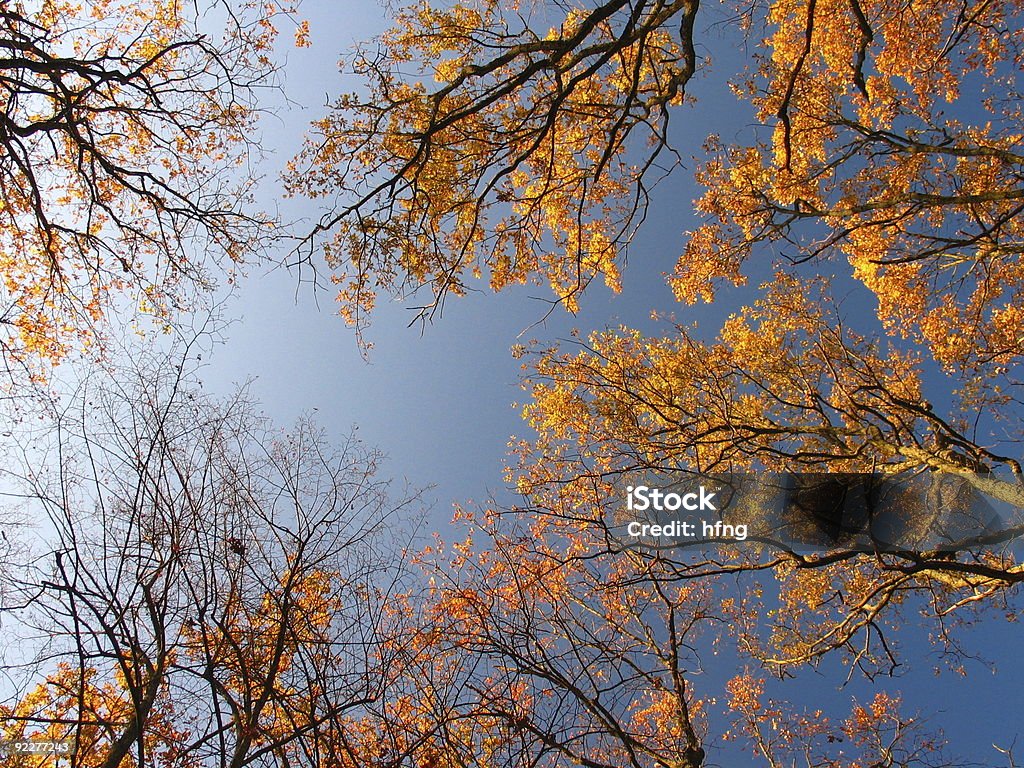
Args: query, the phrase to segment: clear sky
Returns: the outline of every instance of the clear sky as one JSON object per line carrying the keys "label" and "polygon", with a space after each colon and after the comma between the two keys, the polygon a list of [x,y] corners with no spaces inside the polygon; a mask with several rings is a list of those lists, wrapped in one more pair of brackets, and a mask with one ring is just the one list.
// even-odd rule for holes
{"label": "clear sky", "polygon": [[[683,231],[698,225],[690,202],[701,193],[690,180],[691,165],[656,190],[648,222],[631,247],[621,296],[597,286],[583,301],[583,312],[575,318],[558,309],[542,327],[530,327],[545,314],[550,293],[543,287],[514,289],[498,296],[482,293],[450,301],[442,318],[426,328],[406,327],[413,313],[403,305],[381,301],[367,335],[375,347],[364,362],[351,331],[335,313],[333,294],[297,284],[295,274],[252,268],[226,309],[226,315],[239,320],[227,330],[227,344],[215,350],[203,375],[207,387],[218,392],[253,377],[252,391],[278,425],[287,426],[302,412],[312,410],[333,435],[341,435],[357,424],[363,440],[382,449],[391,459],[385,471],[416,486],[435,485],[432,524],[443,528],[454,501],[483,500],[500,491],[508,437],[529,434],[512,403],[522,399],[519,364],[510,354],[510,346],[530,338],[565,339],[574,326],[587,331],[621,323],[653,333],[667,332],[667,326],[650,321],[651,309],[677,313],[681,320],[698,320],[707,333],[715,331],[724,315],[739,308],[739,293],[712,308],[675,305],[661,275],[673,267],[681,248]],[[928,638],[922,633],[909,632],[909,654],[917,664],[914,676],[885,684],[905,688],[908,700],[931,711],[953,741],[953,751],[985,762],[999,759],[990,746],[1018,728],[1016,695],[1024,681],[1016,651],[1022,648],[1015,626],[996,620],[968,635],[970,642],[1000,664],[997,677],[975,664],[966,679],[948,673],[934,678]],[[266,168],[265,201],[275,200],[277,175],[296,150],[309,120],[321,115],[326,101],[357,84],[338,75],[337,60],[347,48],[383,29],[384,13],[372,0],[305,1],[300,14],[310,20],[312,48],[289,51],[283,86],[291,102],[264,122],[267,144],[273,151]],[[698,150],[706,134],[717,131],[725,138],[749,128],[751,116],[721,84],[743,55],[731,44],[728,27],[721,26],[706,35],[717,47],[715,69],[692,89],[700,100],[698,108],[680,108],[672,119],[685,156]],[[863,698],[864,686],[835,687],[846,671],[832,670],[821,678],[807,672],[803,690],[810,695]],[[281,203],[285,215],[315,220],[317,211],[292,200]],[[956,710],[954,718],[939,716],[942,710]],[[962,706],[970,698],[978,706]]]}
{"label": "clear sky", "polygon": [[[651,310],[674,311],[683,319],[698,319],[711,331],[738,302],[690,309],[676,305],[662,275],[673,268],[682,246],[682,232],[699,225],[690,203],[700,194],[685,168],[657,188],[648,221],[629,249],[623,294],[615,295],[596,280],[575,317],[558,308],[543,323],[552,295],[545,286],[519,287],[498,295],[481,292],[447,302],[443,316],[429,325],[408,327],[416,301],[402,304],[381,299],[366,337],[375,347],[364,362],[351,331],[337,315],[333,292],[298,284],[296,273],[251,268],[225,315],[241,320],[228,331],[228,344],[213,355],[206,379],[217,388],[255,377],[254,391],[263,401],[269,415],[287,424],[302,410],[317,409],[318,418],[334,432],[358,424],[362,436],[391,455],[393,472],[420,485],[435,484],[443,504],[472,497],[478,500],[501,485],[501,468],[508,437],[527,431],[512,403],[522,400],[520,363],[511,357],[510,346],[527,340],[567,338],[572,327],[587,331],[624,324],[657,333],[668,332],[667,324],[651,322]],[[306,202],[276,199],[275,176],[298,148],[309,121],[322,115],[328,99],[359,84],[352,76],[340,77],[337,62],[344,51],[384,29],[383,9],[372,0],[331,3],[306,0],[300,14],[310,21],[312,47],[289,51],[283,86],[291,102],[264,121],[268,147],[274,151],[267,164],[264,201],[281,206],[286,216],[316,220],[316,209]],[[708,132],[750,121],[736,99],[723,91],[721,78],[733,71],[731,66],[717,67],[693,89],[700,99],[699,109],[681,108],[672,125],[682,145],[698,149]]]}

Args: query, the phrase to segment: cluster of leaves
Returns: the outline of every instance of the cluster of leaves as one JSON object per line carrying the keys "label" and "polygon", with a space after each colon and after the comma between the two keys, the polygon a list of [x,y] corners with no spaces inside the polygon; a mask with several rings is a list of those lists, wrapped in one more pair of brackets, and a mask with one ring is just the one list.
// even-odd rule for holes
{"label": "cluster of leaves", "polygon": [[744,146],[726,146],[713,138],[708,147],[711,157],[697,177],[709,189],[696,206],[709,220],[689,237],[671,282],[681,301],[712,300],[715,280],[741,281],[743,264],[770,244],[790,263],[820,270],[839,270],[827,262],[848,261],[854,277],[873,292],[885,330],[924,348],[950,373],[967,375],[991,391],[1019,358],[1024,331],[1021,321],[1021,153],[1022,120],[1019,75],[1024,49],[1019,12],[1011,3],[929,2],[911,9],[899,3],[819,2],[773,3],[766,20],[774,27],[755,73],[736,87],[750,98],[760,120],[775,125],[770,137]]}
{"label": "cluster of leaves", "polygon": [[[620,251],[641,215],[666,142],[670,107],[679,104],[697,63],[688,31],[698,3],[687,0],[632,3],[616,0],[592,7],[558,3],[532,8],[491,0],[480,3],[457,3],[446,9],[416,4],[397,13],[396,25],[377,41],[377,49],[355,55],[354,68],[364,81],[366,91],[340,96],[291,167],[288,183],[291,193],[341,200],[324,217],[310,241],[321,243],[341,289],[342,314],[360,325],[379,291],[402,293],[426,286],[433,294],[422,312],[432,314],[447,293],[462,294],[470,277],[486,277],[493,289],[534,280],[546,281],[569,310],[577,307],[578,293],[597,275],[618,289]],[[647,144],[645,162],[635,166],[629,157],[631,147]],[[441,84],[428,85],[405,71],[407,64],[421,77]]]}
{"label": "cluster of leaves", "polygon": [[194,289],[207,287],[217,269],[258,252],[265,240],[267,221],[244,210],[251,182],[252,129],[259,91],[273,84],[270,50],[276,35],[273,16],[283,12],[256,0],[203,6],[167,0],[72,2],[45,0],[41,2],[7,2],[0,9],[0,170],[0,341],[7,369],[23,367],[36,377],[75,348],[96,342],[100,322],[122,296],[142,310],[168,320]]}

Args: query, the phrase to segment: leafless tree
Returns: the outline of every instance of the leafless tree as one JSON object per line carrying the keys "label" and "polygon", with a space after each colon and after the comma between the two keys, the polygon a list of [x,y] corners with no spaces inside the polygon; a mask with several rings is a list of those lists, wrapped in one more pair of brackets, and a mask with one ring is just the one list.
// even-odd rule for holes
{"label": "leafless tree", "polygon": [[140,366],[118,382],[92,377],[68,402],[47,439],[34,439],[30,471],[5,470],[5,484],[22,489],[24,505],[36,517],[43,551],[17,571],[2,619],[37,649],[22,667],[7,659],[9,680],[21,682],[0,709],[0,729],[9,738],[40,734],[76,740],[73,766],[174,765],[324,765],[331,751],[343,749],[346,721],[382,695],[394,673],[391,657],[398,619],[384,612],[385,597],[401,575],[401,553],[389,543],[401,511],[416,507],[415,495],[393,499],[388,482],[378,477],[380,455],[351,436],[337,447],[307,418],[289,432],[273,430],[244,390],[222,401],[205,394],[180,358],[176,365]]}

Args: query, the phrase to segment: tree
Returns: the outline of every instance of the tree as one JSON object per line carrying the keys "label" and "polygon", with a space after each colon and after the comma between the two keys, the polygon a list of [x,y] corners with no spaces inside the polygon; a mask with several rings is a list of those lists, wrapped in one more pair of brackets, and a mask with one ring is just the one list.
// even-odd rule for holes
{"label": "tree", "polygon": [[36,376],[75,347],[97,342],[102,318],[124,301],[165,319],[229,265],[259,252],[268,233],[266,217],[247,211],[252,155],[260,150],[253,133],[259,91],[272,87],[274,20],[285,12],[260,2],[192,4],[157,0],[79,4],[46,0],[37,3],[7,2],[0,11],[0,248],[4,278],[0,300],[2,360],[9,371],[21,368]]}
{"label": "tree", "polygon": [[221,402],[201,392],[185,360],[172,358],[105,382],[93,377],[60,412],[49,440],[35,436],[26,475],[5,470],[5,487],[19,488],[34,519],[46,519],[35,554],[11,572],[3,609],[6,632],[25,638],[20,655],[12,645],[4,661],[6,678],[19,684],[0,708],[3,738],[70,738],[76,745],[72,766],[132,766],[344,765],[352,721],[387,691],[395,674],[391,639],[401,633],[398,617],[384,612],[384,597],[402,573],[401,556],[384,541],[394,515],[415,504],[415,498],[392,500],[388,482],[377,477],[380,456],[353,437],[337,448],[307,419],[287,433],[271,429],[244,392]]}
{"label": "tree", "polygon": [[[486,276],[494,290],[533,279],[548,281],[559,299],[572,309],[581,290],[598,274],[612,287],[619,284],[618,254],[641,215],[664,155],[670,167],[675,163],[666,135],[670,107],[679,103],[697,64],[691,38],[696,1],[630,3],[614,0],[596,7],[554,4],[551,16],[496,2],[458,3],[446,9],[414,4],[398,12],[395,26],[377,41],[375,50],[354,53],[352,66],[365,80],[366,92],[340,96],[329,115],[317,123],[304,152],[293,162],[288,182],[291,193],[330,198],[344,190],[343,202],[324,217],[309,243],[323,242],[328,263],[336,269],[344,315],[359,326],[379,290],[401,292],[427,286],[433,294],[422,311],[432,315],[447,293],[462,294],[469,276]],[[651,145],[640,164],[631,163],[629,148],[641,139]],[[440,85],[432,87],[404,74],[408,64]]]}
{"label": "tree", "polygon": [[[1019,359],[1022,351],[1020,233],[1022,20],[1017,7],[1001,2],[774,2],[733,5],[738,37],[756,52],[750,68],[733,78],[734,91],[750,102],[757,125],[730,145],[710,135],[696,177],[708,189],[695,205],[704,222],[686,236],[670,284],[683,304],[715,301],[724,284],[769,274],[750,301],[709,336],[682,320],[654,338],[627,327],[596,332],[562,345],[538,346],[527,359],[525,415],[536,436],[518,443],[510,475],[526,499],[519,509],[471,514],[476,537],[434,565],[438,611],[452,628],[424,638],[440,671],[425,684],[420,713],[442,713],[449,723],[487,724],[474,743],[453,726],[444,752],[454,764],[481,758],[484,742],[519,751],[523,763],[592,760],[594,765],[701,765],[708,732],[702,702],[724,695],[739,720],[735,729],[769,765],[904,765],[941,760],[933,740],[896,744],[912,721],[896,713],[895,698],[874,698],[828,728],[823,713],[789,713],[767,697],[761,675],[785,677],[839,655],[869,679],[904,662],[893,639],[899,622],[920,611],[954,666],[971,652],[960,644],[957,625],[994,611],[1015,619],[1022,571],[1013,553],[996,546],[872,553],[841,548],[811,555],[784,550],[616,552],[607,526],[620,475],[637,470],[702,472],[788,470],[918,473],[963,483],[994,499],[1022,507]],[[425,315],[484,276],[495,290],[517,282],[546,281],[570,311],[595,275],[618,289],[621,254],[642,217],[654,179],[676,157],[667,127],[700,65],[695,52],[705,11],[693,3],[411,5],[372,50],[352,59],[367,90],[339,98],[295,163],[291,191],[338,199],[309,240],[323,243],[349,320],[362,324],[377,292],[431,291]],[[738,675],[723,693],[694,694],[688,631],[736,640],[741,664],[761,671]],[[835,754],[843,738],[874,752],[859,758]],[[478,667],[450,667],[460,655],[480,660]]]}
{"label": "tree", "polygon": [[[745,38],[767,34],[751,68],[733,84],[770,128],[747,145],[725,146],[713,135],[697,179],[709,190],[696,204],[706,222],[689,235],[670,283],[681,302],[712,301],[721,282],[744,283],[747,260],[778,252],[757,303],[731,317],[711,344],[681,324],[666,338],[644,338],[629,330],[596,335],[577,359],[554,350],[540,355],[529,417],[541,433],[535,455],[557,455],[559,441],[577,445],[579,463],[553,483],[629,468],[619,463],[708,469],[807,468],[900,471],[924,468],[962,477],[984,492],[1016,505],[1021,503],[1017,361],[1020,355],[1019,144],[1021,125],[1016,75],[1024,58],[1017,10],[1006,4],[929,2],[920,7],[854,2],[824,5],[811,1],[736,7]],[[356,54],[355,69],[367,78],[368,96],[344,95],[317,128],[297,166],[292,189],[318,195],[351,189],[353,195],[320,223],[328,260],[338,266],[349,317],[357,322],[377,291],[432,286],[431,312],[447,291],[463,291],[466,274],[488,270],[492,286],[546,278],[570,309],[589,278],[600,273],[617,285],[617,255],[646,200],[646,177],[669,147],[666,123],[693,74],[696,4],[612,3],[597,6],[553,5],[526,11],[498,4],[410,7],[379,41],[377,55]],[[852,289],[851,278],[869,291],[854,301],[876,302],[879,324],[851,323],[832,297]],[[968,567],[967,571],[1016,583],[1015,565]],[[402,69],[409,62],[440,83],[429,87]],[[641,133],[653,139],[646,149],[629,143]],[[980,477],[978,469],[1004,471],[1001,477]]]}
{"label": "tree", "polygon": [[[527,9],[495,3],[457,4],[445,10],[417,4],[402,10],[374,50],[356,52],[351,59],[367,90],[340,97],[296,160],[289,185],[294,193],[342,198],[310,237],[322,236],[348,314],[356,321],[377,292],[431,287],[430,311],[447,292],[462,292],[470,275],[487,276],[493,289],[528,280],[545,280],[571,309],[580,291],[596,274],[617,287],[620,253],[643,214],[654,174],[675,164],[667,124],[700,64],[695,53],[697,2],[591,4],[554,3]],[[734,87],[751,99],[759,120],[775,128],[748,146],[727,147],[711,137],[711,159],[699,174],[710,190],[699,206],[711,220],[689,238],[673,282],[681,299],[710,298],[710,280],[732,278],[758,242],[783,242],[792,261],[850,256],[858,277],[880,296],[882,316],[931,340],[943,361],[1014,354],[1014,298],[1019,156],[1014,149],[1020,125],[1015,73],[1021,50],[1014,9],[1004,3],[930,2],[918,10],[881,2],[823,5],[811,1],[760,6],[736,4],[737,18],[750,46],[766,34],[749,73],[740,73]],[[962,273],[931,286],[929,278],[958,269]],[[976,340],[984,338],[986,353],[969,352]],[[943,332],[952,322],[964,330],[955,336]]]}
{"label": "tree", "polygon": [[[613,766],[693,768],[738,762],[772,766],[947,766],[968,764],[950,757],[942,735],[928,731],[919,713],[907,714],[899,696],[883,689],[855,699],[846,711],[841,703],[805,695],[800,686],[769,681],[754,665],[772,627],[772,611],[781,625],[796,614],[778,609],[766,594],[781,568],[746,551],[659,552],[610,550],[605,529],[589,518],[590,508],[566,504],[558,515],[540,507],[522,515],[495,508],[461,513],[472,532],[462,541],[423,553],[431,581],[424,621],[403,648],[411,690],[390,713],[380,741],[402,747],[392,753],[412,756],[409,764],[421,766]],[[868,666],[871,649],[851,649],[856,663]],[[810,565],[803,575],[819,578],[826,567]],[[753,757],[737,754],[735,744],[749,749]],[[798,672],[795,660],[786,675]]]}
{"label": "tree", "polygon": [[[678,336],[652,340],[632,331],[595,334],[574,353],[547,351],[539,355],[529,384],[533,401],[525,411],[540,437],[520,445],[519,487],[535,510],[565,525],[586,524],[605,530],[622,500],[619,476],[648,469],[666,478],[685,471],[718,472],[811,471],[902,473],[933,471],[936,482],[951,476],[990,497],[1021,507],[1021,487],[1016,478],[977,473],[976,459],[1000,460],[936,414],[921,396],[922,381],[913,360],[895,353],[884,355],[839,323],[826,296],[776,285],[768,298],[729,321],[716,344],[700,343],[682,327]],[[927,597],[937,633],[956,651],[955,641],[946,635],[947,621],[958,611],[1012,599],[1023,573],[1011,551],[1000,545],[1022,534],[1019,519],[986,544],[970,538],[951,548],[873,553],[838,546],[809,556],[778,546],[750,559],[733,552],[695,562],[686,552],[661,554],[659,559],[677,560],[677,578],[686,580],[742,570],[774,570],[785,611],[775,616],[752,610],[770,626],[771,643],[752,643],[762,661],[781,674],[786,666],[809,663],[836,649],[846,649],[868,674],[898,664],[885,641],[885,616],[916,592]]]}

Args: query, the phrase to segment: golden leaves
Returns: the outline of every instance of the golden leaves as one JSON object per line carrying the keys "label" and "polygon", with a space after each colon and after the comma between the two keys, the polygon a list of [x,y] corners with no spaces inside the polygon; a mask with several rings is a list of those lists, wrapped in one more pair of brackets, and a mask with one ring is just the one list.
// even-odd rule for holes
{"label": "golden leaves", "polygon": [[[306,169],[288,179],[290,192],[319,197],[344,188],[354,200],[325,219],[325,249],[342,289],[343,312],[358,324],[369,310],[372,291],[403,293],[427,287],[437,302],[445,293],[461,294],[469,279],[485,279],[493,290],[529,282],[546,282],[569,310],[577,308],[578,295],[595,276],[617,291],[619,284],[618,251],[626,240],[646,169],[627,160],[633,131],[654,140],[656,155],[663,138],[652,116],[678,96],[683,54],[667,23],[676,9],[656,4],[635,30],[615,9],[566,8],[561,22],[541,30],[503,4],[489,2],[439,9],[420,3],[398,11],[395,26],[381,37],[382,50],[377,56],[356,55],[353,66],[369,82],[369,96],[343,96],[294,166]],[[400,74],[401,64],[417,62],[416,76]],[[423,84],[431,80],[440,85],[432,90]]]}
{"label": "golden leaves", "polygon": [[[113,734],[132,720],[134,714],[133,701],[125,688],[123,678],[103,679],[95,668],[77,669],[61,661],[45,681],[32,688],[10,708],[0,706],[1,734],[5,740],[30,738],[40,740],[66,740],[73,745],[75,764],[88,768],[99,768],[105,764],[115,739]],[[172,724],[177,720],[172,702],[164,689],[156,699],[153,709],[148,713],[147,726],[139,737],[144,743],[146,752],[155,758],[154,765],[193,768],[199,763],[193,756],[179,756],[180,745],[188,738],[188,732]],[[53,765],[53,757],[41,755],[14,755],[4,764],[14,768],[32,768]],[[133,756],[129,755],[120,763],[128,768],[137,766]]]}
{"label": "golden leaves", "polygon": [[[690,236],[670,282],[680,301],[711,300],[717,280],[742,281],[742,265],[765,245],[784,248],[795,273],[829,261],[848,260],[853,273],[877,298],[879,319],[888,333],[922,345],[949,373],[962,377],[983,376],[1017,358],[1022,351],[1015,313],[1006,310],[1020,303],[1019,261],[1021,156],[1017,152],[1022,118],[1013,98],[977,97],[979,92],[1019,92],[1016,84],[997,74],[1000,65],[1014,68],[1021,56],[1007,3],[984,3],[967,10],[941,0],[910,8],[887,0],[779,0],[768,11],[770,55],[738,91],[750,98],[763,120],[775,123],[771,140],[732,147],[710,144],[711,154],[696,176],[708,190],[696,205],[709,220]],[[959,93],[962,80],[977,81],[968,94]]]}
{"label": "golden leaves", "polygon": [[[714,342],[704,342],[688,327],[676,326],[674,335],[650,338],[628,328],[593,334],[572,353],[552,349],[534,354],[525,385],[533,396],[523,415],[539,435],[526,453],[519,482],[521,489],[551,488],[557,495],[583,494],[590,483],[590,472],[613,473],[627,468],[677,466],[706,471],[765,468],[790,469],[802,458],[827,464],[831,469],[861,469],[890,459],[872,442],[880,438],[897,443],[924,427],[906,405],[921,400],[919,367],[915,356],[876,348],[866,339],[840,327],[825,281],[807,285],[782,273],[763,287],[764,299],[727,319]],[[907,414],[894,423],[878,417],[879,409]],[[577,477],[582,465],[591,470]]]}
{"label": "golden leaves", "polygon": [[250,255],[262,240],[264,221],[241,211],[247,180],[234,170],[255,146],[250,136],[255,114],[247,95],[267,77],[270,68],[260,52],[277,34],[271,24],[246,2],[238,5],[222,40],[212,42],[198,28],[200,11],[169,0],[108,0],[87,5],[49,0],[35,7],[18,4],[2,18],[7,44],[4,90],[0,102],[10,123],[0,154],[0,184],[5,202],[0,212],[0,249],[4,254],[4,360],[23,363],[37,375],[74,349],[101,340],[103,319],[120,295],[147,292],[150,305],[170,315],[193,289],[201,290],[210,282],[204,267]]}

